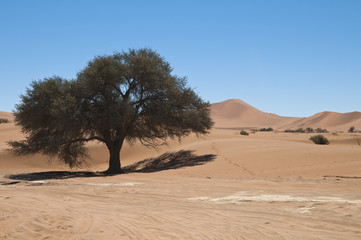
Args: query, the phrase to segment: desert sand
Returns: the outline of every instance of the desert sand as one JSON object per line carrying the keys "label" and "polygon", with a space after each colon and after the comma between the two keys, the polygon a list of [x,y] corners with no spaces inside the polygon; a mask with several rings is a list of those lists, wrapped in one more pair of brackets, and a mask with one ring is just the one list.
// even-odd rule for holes
{"label": "desert sand", "polygon": [[[136,142],[133,146],[126,143],[121,152],[121,159],[125,174],[104,177],[100,172],[107,168],[108,153],[104,146],[95,142],[89,144],[90,161],[81,169],[71,169],[56,160],[49,162],[46,157],[38,155],[23,157],[15,157],[7,151],[6,141],[23,139],[20,129],[12,123],[0,124],[0,239],[361,239],[361,133],[334,133],[323,134],[331,141],[329,146],[316,145],[308,140],[312,134],[273,132],[256,132],[244,137],[239,134],[240,111],[239,106],[227,113],[222,106],[215,117],[216,126],[209,135],[197,137],[192,134],[181,141],[170,141],[168,146],[163,146],[156,149],[149,149]],[[279,118],[281,122],[275,121],[280,127],[302,119],[287,119],[271,114],[263,114],[250,106],[241,121],[249,121],[249,126],[258,124],[268,128],[268,119]],[[229,105],[248,106],[237,100]],[[348,124],[330,123],[336,129]]]}

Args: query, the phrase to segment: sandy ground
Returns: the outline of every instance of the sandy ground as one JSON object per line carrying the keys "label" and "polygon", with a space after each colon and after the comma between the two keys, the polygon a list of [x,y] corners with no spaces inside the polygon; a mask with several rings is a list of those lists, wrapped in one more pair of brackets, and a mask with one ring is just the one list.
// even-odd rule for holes
{"label": "sandy ground", "polygon": [[11,124],[0,124],[0,239],[361,239],[361,134],[325,134],[331,144],[327,146],[316,145],[309,141],[310,134],[280,133],[258,133],[242,136],[235,130],[214,129],[209,136],[197,138],[191,135],[179,143],[174,141],[156,150],[146,148],[137,143],[133,146],[125,145],[121,152],[122,164],[128,172],[114,176],[105,176],[93,172],[106,170],[108,155],[103,145],[93,143],[89,144],[91,160],[85,168],[70,171],[66,166],[54,161],[49,165],[46,158],[37,155],[30,157],[14,157],[6,151],[6,141],[21,139],[19,129]]}

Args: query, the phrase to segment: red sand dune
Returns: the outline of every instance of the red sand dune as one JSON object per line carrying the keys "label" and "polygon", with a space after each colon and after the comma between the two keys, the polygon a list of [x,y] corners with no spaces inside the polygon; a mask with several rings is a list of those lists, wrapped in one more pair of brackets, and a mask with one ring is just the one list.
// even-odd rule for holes
{"label": "red sand dune", "polygon": [[324,112],[318,113],[310,117],[303,118],[289,117],[284,117],[271,113],[265,113],[238,99],[232,99],[211,105],[211,115],[215,123],[215,128],[255,128],[270,127],[281,130],[290,129],[305,128],[309,127],[316,128],[325,128],[334,131],[346,131],[352,126],[361,130],[361,112],[342,113],[330,112]]}
{"label": "red sand dune", "polygon": [[340,113],[334,112],[322,112],[314,115],[310,117],[301,119],[292,123],[281,128],[285,129],[289,128],[290,129],[311,127],[314,128],[325,128],[329,130],[335,131],[339,130],[340,131],[347,131],[352,125],[357,129],[361,130],[361,112]]}
{"label": "red sand dune", "polygon": [[279,127],[283,125],[289,124],[301,118],[282,117],[272,113],[266,113],[259,110],[255,108],[241,100],[237,99],[233,99],[217,103],[212,104],[211,109],[211,115],[215,123],[215,128],[247,128],[270,127]]}

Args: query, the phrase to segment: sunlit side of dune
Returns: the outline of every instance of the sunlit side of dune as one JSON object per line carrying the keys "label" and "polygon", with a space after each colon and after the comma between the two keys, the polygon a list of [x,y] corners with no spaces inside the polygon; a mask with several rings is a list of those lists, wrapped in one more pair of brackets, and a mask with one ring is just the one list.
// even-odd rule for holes
{"label": "sunlit side of dune", "polygon": [[308,127],[328,129],[330,131],[342,131],[347,132],[348,129],[353,126],[357,129],[361,129],[361,112],[342,113],[330,112],[321,112],[309,117],[300,118],[292,117],[284,117],[271,113],[265,113],[238,99],[232,99],[211,105],[211,115],[215,122],[215,128],[234,128],[241,129],[264,128],[271,127],[280,130],[304,128],[304,129]]}

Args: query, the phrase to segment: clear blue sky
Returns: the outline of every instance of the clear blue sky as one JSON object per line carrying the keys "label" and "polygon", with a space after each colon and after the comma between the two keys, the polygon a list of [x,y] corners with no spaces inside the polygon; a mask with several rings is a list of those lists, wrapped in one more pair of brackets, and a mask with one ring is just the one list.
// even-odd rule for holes
{"label": "clear blue sky", "polygon": [[0,0],[0,111],[11,111],[20,100],[19,95],[25,93],[25,89],[33,81],[56,75],[71,79],[96,55],[102,55],[133,48],[149,47],[157,51],[169,61],[174,68],[174,73],[180,76],[187,76],[189,83],[202,98],[212,103],[234,98],[241,99],[265,112],[271,112],[286,116],[308,116],[324,110],[342,112],[361,111],[361,0],[303,0],[195,1],[114,1],[100,0],[22,1]]}

